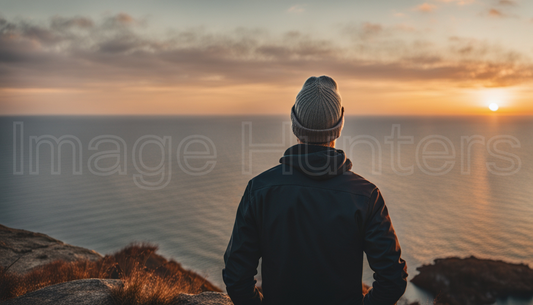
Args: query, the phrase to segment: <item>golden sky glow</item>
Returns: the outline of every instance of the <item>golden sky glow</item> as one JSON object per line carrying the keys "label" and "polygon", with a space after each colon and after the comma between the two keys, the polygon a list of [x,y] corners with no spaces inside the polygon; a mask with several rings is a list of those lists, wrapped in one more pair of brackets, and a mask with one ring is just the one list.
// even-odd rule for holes
{"label": "golden sky glow", "polygon": [[489,108],[490,103],[498,103],[498,114],[533,114],[533,62],[531,56],[533,42],[528,36],[533,30],[533,3],[527,1],[437,0],[430,1],[386,0],[364,3],[311,1],[305,4],[282,1],[263,2],[215,1],[157,1],[149,5],[144,1],[94,1],[90,3],[70,0],[68,7],[59,0],[50,0],[46,5],[29,1],[0,0],[4,10],[0,14],[0,115],[45,114],[287,114],[298,91],[307,77],[325,74],[337,79],[347,115],[464,115],[493,113]]}

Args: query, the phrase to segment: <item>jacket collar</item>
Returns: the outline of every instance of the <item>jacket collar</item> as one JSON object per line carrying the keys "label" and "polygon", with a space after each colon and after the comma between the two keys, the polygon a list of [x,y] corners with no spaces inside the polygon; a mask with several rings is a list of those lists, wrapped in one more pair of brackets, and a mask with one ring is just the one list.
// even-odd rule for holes
{"label": "jacket collar", "polygon": [[352,162],[347,158],[342,150],[318,145],[302,144],[298,144],[289,148],[285,151],[284,156],[280,159],[280,163],[288,165],[298,170],[310,178],[317,180],[324,180],[332,178],[342,174],[348,171],[352,168]]}

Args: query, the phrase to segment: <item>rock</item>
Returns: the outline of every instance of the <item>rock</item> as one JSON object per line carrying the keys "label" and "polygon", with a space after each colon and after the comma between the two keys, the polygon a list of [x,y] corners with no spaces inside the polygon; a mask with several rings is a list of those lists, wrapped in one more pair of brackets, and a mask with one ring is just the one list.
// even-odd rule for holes
{"label": "rock", "polygon": [[467,305],[493,304],[497,298],[514,295],[519,296],[533,296],[533,269],[524,264],[514,264],[495,260],[479,259],[473,256],[463,259],[455,257],[443,259],[436,259],[433,265],[424,265],[416,269],[421,272],[410,281],[414,284],[433,293],[436,297],[436,304]]}
{"label": "rock", "polygon": [[41,289],[31,292],[19,297],[6,301],[1,305],[32,305],[36,304],[43,305],[70,305],[74,304],[79,305],[115,305],[110,293],[110,286],[122,284],[120,280],[98,279],[84,279],[67,282],[45,287]]}
{"label": "rock", "polygon": [[178,305],[233,305],[231,299],[224,293],[208,291],[195,295],[188,294],[184,294],[180,295],[177,301]]}
{"label": "rock", "polygon": [[92,250],[67,244],[41,233],[36,233],[24,230],[10,228],[0,225],[0,266],[7,268],[11,272],[23,274],[38,266],[43,265],[58,260],[70,261],[85,260],[96,261],[103,256]]}

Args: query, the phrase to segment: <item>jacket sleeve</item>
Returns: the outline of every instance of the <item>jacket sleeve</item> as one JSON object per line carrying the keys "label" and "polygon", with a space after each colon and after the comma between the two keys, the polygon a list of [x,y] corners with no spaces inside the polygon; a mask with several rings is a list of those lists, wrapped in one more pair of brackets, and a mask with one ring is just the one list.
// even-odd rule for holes
{"label": "jacket sleeve", "polygon": [[235,305],[250,305],[261,304],[262,300],[262,295],[255,286],[256,281],[254,277],[257,273],[257,268],[261,255],[260,251],[259,230],[256,224],[251,205],[251,181],[247,187],[239,205],[238,208],[231,238],[224,256],[225,267],[223,271],[223,279],[225,283],[228,294]]}
{"label": "jacket sleeve", "polygon": [[390,305],[395,304],[405,291],[407,283],[407,267],[405,262],[401,257],[401,249],[384,201],[380,191],[376,188],[373,192],[370,199],[371,209],[365,224],[364,243],[364,249],[370,266],[374,273],[374,278],[373,287],[364,298],[364,305]]}

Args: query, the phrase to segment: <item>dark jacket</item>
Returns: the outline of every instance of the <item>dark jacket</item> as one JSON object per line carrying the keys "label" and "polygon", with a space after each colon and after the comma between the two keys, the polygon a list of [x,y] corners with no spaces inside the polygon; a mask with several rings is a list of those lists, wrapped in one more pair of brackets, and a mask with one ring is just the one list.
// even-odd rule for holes
{"label": "dark jacket", "polygon": [[[364,304],[394,304],[406,289],[407,267],[401,256],[401,250],[381,193],[376,186],[360,176],[350,171],[352,164],[342,150],[322,146],[298,144],[289,148],[280,160],[281,164],[266,171],[249,181],[238,208],[232,235],[224,257],[225,263],[223,277],[228,293],[235,305],[247,304],[288,305],[307,304],[357,305],[363,303],[362,280],[363,252],[365,252],[374,274],[373,288],[364,298]],[[260,257],[262,260],[262,295],[255,287],[254,277]]]}

